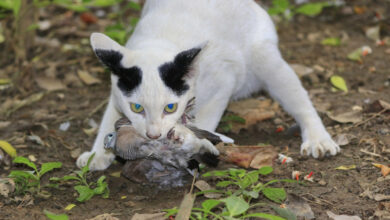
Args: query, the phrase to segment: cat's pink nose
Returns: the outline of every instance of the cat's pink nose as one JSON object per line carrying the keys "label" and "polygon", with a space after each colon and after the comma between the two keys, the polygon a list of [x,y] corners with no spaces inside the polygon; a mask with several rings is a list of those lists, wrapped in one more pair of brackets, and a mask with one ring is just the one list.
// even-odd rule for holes
{"label": "cat's pink nose", "polygon": [[157,135],[152,135],[147,132],[146,135],[148,138],[153,139],[158,139],[161,135],[161,133]]}

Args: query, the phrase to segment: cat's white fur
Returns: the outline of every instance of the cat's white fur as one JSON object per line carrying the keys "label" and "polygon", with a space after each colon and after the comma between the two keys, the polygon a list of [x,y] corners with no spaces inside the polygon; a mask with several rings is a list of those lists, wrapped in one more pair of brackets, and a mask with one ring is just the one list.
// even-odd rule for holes
{"label": "cat's white fur", "polygon": [[[85,165],[90,155],[96,153],[90,166],[91,170],[102,170],[108,168],[115,156],[103,148],[104,136],[114,130],[114,122],[123,114],[131,120],[135,128],[143,135],[147,132],[164,137],[183,112],[187,101],[194,95],[196,96],[195,114],[196,126],[213,132],[230,100],[247,97],[254,92],[264,89],[283,106],[286,111],[294,117],[301,127],[303,143],[300,152],[317,158],[328,153],[334,155],[341,151],[339,147],[332,139],[324,127],[298,77],[281,56],[278,47],[278,38],[273,24],[268,14],[252,0],[148,0],[144,7],[141,18],[134,32],[124,48],[103,34],[92,34],[91,39],[92,49],[103,49],[119,51],[125,56],[120,63],[125,67],[138,66],[142,71],[142,83],[130,97],[124,96],[117,86],[118,77],[112,74],[112,89],[110,99],[92,150],[81,155],[76,162],[79,167]],[[180,52],[198,46],[208,42],[197,57],[191,76],[186,79],[191,88],[188,92],[179,97],[166,87],[159,76],[158,68],[161,64],[171,61]],[[163,107],[169,103],[178,103],[178,111],[171,115],[162,115]],[[140,103],[145,107],[145,116],[130,111],[129,102]]]}

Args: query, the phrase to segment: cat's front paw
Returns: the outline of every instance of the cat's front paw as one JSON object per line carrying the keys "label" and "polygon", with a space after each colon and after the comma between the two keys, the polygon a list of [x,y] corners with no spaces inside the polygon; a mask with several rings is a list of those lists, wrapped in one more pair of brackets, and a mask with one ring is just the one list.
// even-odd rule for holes
{"label": "cat's front paw", "polygon": [[84,153],[80,155],[76,162],[76,165],[80,168],[86,166],[90,157],[91,157],[93,153],[95,153],[95,154],[89,166],[90,171],[104,170],[107,168],[108,168],[115,158],[115,155],[111,153],[106,153],[90,152],[84,152]]}
{"label": "cat's front paw", "polygon": [[205,139],[201,139],[200,142],[201,147],[208,152],[217,156],[219,155],[219,152],[217,148],[209,141]]}
{"label": "cat's front paw", "polygon": [[330,154],[331,156],[335,155],[340,152],[340,148],[337,143],[334,142],[330,136],[323,138],[311,138],[303,142],[301,146],[301,154],[310,156],[311,155],[315,158],[321,158]]}

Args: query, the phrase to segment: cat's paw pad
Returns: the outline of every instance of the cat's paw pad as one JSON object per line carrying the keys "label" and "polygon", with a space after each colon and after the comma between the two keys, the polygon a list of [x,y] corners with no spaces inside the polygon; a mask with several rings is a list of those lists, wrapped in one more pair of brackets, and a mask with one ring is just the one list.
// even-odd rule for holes
{"label": "cat's paw pad", "polygon": [[310,156],[311,155],[315,158],[321,158],[330,154],[331,155],[333,156],[340,152],[340,148],[337,143],[335,143],[330,137],[323,139],[319,140],[313,139],[305,141],[301,146],[301,154]]}
{"label": "cat's paw pad", "polygon": [[95,153],[95,155],[92,160],[89,166],[90,171],[104,170],[110,165],[115,158],[115,157],[116,156],[111,153],[99,153],[101,154],[94,152],[84,152],[84,153],[80,155],[76,162],[76,165],[80,168],[81,168],[87,165],[89,158],[93,155],[91,154]]}

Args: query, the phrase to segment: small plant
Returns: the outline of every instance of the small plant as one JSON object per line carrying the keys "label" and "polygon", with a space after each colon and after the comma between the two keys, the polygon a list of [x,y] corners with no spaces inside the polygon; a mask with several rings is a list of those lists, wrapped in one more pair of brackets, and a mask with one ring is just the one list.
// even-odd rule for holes
{"label": "small plant", "polygon": [[322,12],[323,8],[327,7],[332,6],[329,2],[321,2],[309,3],[305,3],[299,6],[295,6],[291,4],[290,4],[289,0],[272,0],[272,4],[270,8],[268,9],[268,13],[271,15],[278,15],[283,16],[285,19],[289,20],[296,14],[300,14],[312,17],[319,15]]}
{"label": "small plant", "polygon": [[234,123],[245,124],[246,122],[247,121],[243,118],[236,115],[229,114],[222,117],[221,120],[219,127],[223,132],[227,133],[231,131]]}
{"label": "small plant", "polygon": [[[214,199],[208,199],[203,202],[202,203],[200,208],[192,208],[191,219],[207,219],[210,217],[213,219],[247,219],[251,217],[256,217],[273,220],[280,220],[285,218],[265,213],[248,213],[249,210],[257,206],[264,206],[268,204],[264,203],[252,203],[253,199],[258,199],[260,193],[274,202],[280,203],[286,199],[286,194],[283,188],[276,188],[268,186],[277,182],[297,182],[289,179],[276,180],[272,180],[266,183],[259,182],[260,175],[267,175],[273,171],[272,167],[264,167],[257,170],[248,172],[243,169],[232,169],[220,171],[213,171],[203,174],[203,177],[217,177],[223,179],[215,185],[220,188],[225,188],[229,186],[229,190],[202,191],[196,194],[199,195],[211,192],[216,192],[224,194],[224,198],[218,200]],[[173,209],[165,210],[168,216],[176,215],[180,209],[174,207]]]}
{"label": "small plant", "polygon": [[87,180],[87,176],[89,172],[90,171],[89,166],[95,154],[92,154],[90,158],[88,160],[87,165],[81,168],[81,170],[74,171],[74,175],[67,175],[61,178],[55,177],[50,178],[50,180],[55,181],[74,181],[76,182],[74,188],[77,192],[78,192],[79,196],[76,201],[83,202],[84,202],[90,199],[95,195],[102,195],[103,198],[108,198],[109,194],[109,193],[108,185],[106,181],[106,176],[102,176],[95,182],[88,182]]}
{"label": "small plant", "polygon": [[37,166],[27,158],[21,156],[17,156],[12,162],[18,164],[23,164],[33,169],[29,171],[18,170],[14,170],[10,172],[9,177],[15,181],[16,193],[19,194],[24,194],[27,192],[33,193],[37,193],[37,194],[41,193],[41,177],[48,172],[56,168],[62,168],[62,162],[53,162],[43,163],[40,170],[38,170]]}

